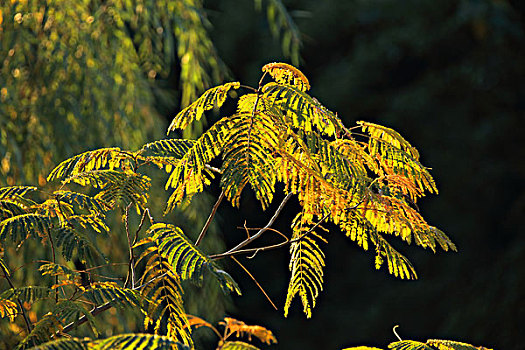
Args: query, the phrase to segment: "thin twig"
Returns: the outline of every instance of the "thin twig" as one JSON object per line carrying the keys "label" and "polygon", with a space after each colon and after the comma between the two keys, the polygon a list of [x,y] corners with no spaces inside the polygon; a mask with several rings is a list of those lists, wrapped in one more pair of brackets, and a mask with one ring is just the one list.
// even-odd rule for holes
{"label": "thin twig", "polygon": [[138,235],[145,221],[146,214],[150,215],[149,214],[149,210],[147,208],[143,213],[141,219],[141,220],[135,233],[135,236],[132,243],[132,246],[134,246],[138,240]]}
{"label": "thin twig", "polygon": [[[28,331],[28,335],[32,330],[32,326],[30,321],[26,313],[25,312],[23,305],[20,299],[18,298],[17,297],[18,306],[19,306],[26,325]],[[4,272],[4,276],[8,282],[8,283],[13,290],[13,291],[16,289],[9,276],[10,276],[9,272],[3,264],[0,264],[0,266]],[[34,342],[33,340],[33,345],[35,345]]]}
{"label": "thin twig", "polygon": [[256,233],[250,237],[246,239],[233,248],[224,253],[215,255],[210,257],[216,258],[221,257],[232,255],[237,251],[249,244],[258,238],[271,227],[283,209],[286,203],[291,197],[293,193],[289,192],[282,201],[274,214],[267,224]]}
{"label": "thin twig", "polygon": [[246,268],[246,267],[241,264],[234,256],[230,256],[230,258],[236,262],[249,276],[255,283],[267,299],[276,311],[278,309],[274,303],[266,292],[263,288],[253,276]]}
{"label": "thin twig", "polygon": [[126,207],[125,212],[125,229],[128,242],[129,260],[130,258],[129,263],[128,273],[124,286],[126,288],[130,281],[131,281],[131,288],[134,289],[135,285],[135,281],[134,258],[132,244],[129,229],[129,211],[131,207],[132,203],[131,203]]}
{"label": "thin twig", "polygon": [[396,331],[396,328],[400,327],[398,326],[400,325],[395,325],[392,330],[395,335],[398,339],[400,341],[402,341],[402,339],[398,334]]}
{"label": "thin twig", "polygon": [[222,190],[220,195],[213,207],[211,212],[197,239],[194,246],[198,246],[200,244],[204,237],[219,206],[223,199],[225,195],[224,190]]}

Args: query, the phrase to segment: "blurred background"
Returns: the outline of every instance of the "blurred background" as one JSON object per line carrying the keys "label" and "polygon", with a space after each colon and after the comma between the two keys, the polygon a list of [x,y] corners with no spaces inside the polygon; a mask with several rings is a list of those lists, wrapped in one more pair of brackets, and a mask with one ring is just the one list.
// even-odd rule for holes
{"label": "blurred background", "polygon": [[[309,320],[303,316],[298,299],[286,320],[282,311],[289,277],[287,249],[241,259],[281,310],[275,311],[242,269],[230,264],[229,270],[241,286],[244,295],[217,306],[211,320],[219,319],[225,314],[272,329],[279,340],[278,349],[337,349],[360,345],[384,347],[396,339],[391,328],[399,324],[398,333],[404,339],[451,339],[498,349],[522,349],[525,342],[525,144],[525,2],[518,0],[440,0],[396,1],[392,0],[188,1],[87,1],[54,1],[12,1],[0,6],[0,186],[34,182],[44,186],[46,173],[63,159],[91,148],[115,145],[135,149],[146,142],[162,138],[167,125],[179,109],[211,85],[234,79],[255,87],[260,77],[261,65],[279,60],[297,65],[310,80],[312,95],[351,126],[361,119],[394,128],[419,150],[424,165],[430,167],[441,192],[419,203],[422,215],[449,235],[458,247],[459,253],[437,253],[400,245],[400,249],[416,266],[418,281],[401,281],[374,267],[374,258],[334,229],[328,236],[325,288]],[[247,192],[239,211],[222,204],[210,247],[218,250],[239,241],[245,233],[237,228],[246,220],[249,227],[263,226],[273,212],[262,213]],[[204,196],[188,215],[173,214],[168,218],[191,230],[213,204],[218,188],[212,186],[209,197]],[[289,215],[283,215],[276,224],[285,233],[297,204],[289,203]],[[193,311],[206,318],[205,308],[188,301]],[[203,123],[184,135],[195,138],[207,124]],[[209,124],[218,116],[209,115]]]}

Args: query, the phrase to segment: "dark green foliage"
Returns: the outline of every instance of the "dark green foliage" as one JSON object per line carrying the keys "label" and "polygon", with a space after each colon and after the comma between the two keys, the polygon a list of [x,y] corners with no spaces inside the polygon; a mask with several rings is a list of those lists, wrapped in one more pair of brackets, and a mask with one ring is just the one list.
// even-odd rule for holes
{"label": "dark green foliage", "polygon": [[0,240],[6,240],[8,237],[13,242],[17,244],[25,239],[31,234],[33,237],[42,239],[48,235],[52,229],[52,223],[50,218],[44,215],[33,213],[28,213],[9,218],[0,222]]}
{"label": "dark green foliage", "polygon": [[36,301],[49,298],[52,292],[51,288],[40,286],[29,286],[13,289],[9,289],[5,291],[0,294],[0,298],[4,299],[8,299],[12,301],[16,301],[18,299],[23,302],[32,303],[36,302]]}
{"label": "dark green foliage", "polygon": [[146,348],[150,350],[189,350],[190,348],[173,340],[168,337],[148,334],[122,334],[105,339],[92,341],[89,345],[90,345],[89,349],[98,350],[128,350]]}
{"label": "dark green foliage", "polygon": [[78,205],[80,209],[86,209],[90,212],[94,214],[102,214],[109,209],[109,205],[100,199],[96,199],[90,196],[86,195],[82,193],[67,191],[59,190],[61,191],[55,191],[54,194],[59,201],[63,201],[70,204],[74,204]]}
{"label": "dark green foliage", "polygon": [[101,305],[105,303],[110,302],[117,306],[124,307],[135,307],[141,305],[141,299],[138,291],[127,288],[123,288],[114,283],[106,282],[95,282],[83,290],[82,296],[93,303],[93,305]]}

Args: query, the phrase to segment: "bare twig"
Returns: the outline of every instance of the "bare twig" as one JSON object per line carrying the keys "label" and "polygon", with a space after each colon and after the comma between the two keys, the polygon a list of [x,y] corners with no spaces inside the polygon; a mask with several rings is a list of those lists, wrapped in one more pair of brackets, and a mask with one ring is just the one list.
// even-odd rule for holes
{"label": "bare twig", "polygon": [[195,246],[198,246],[201,242],[205,235],[217,210],[225,195],[224,191],[221,191],[221,193],[219,197],[214,205],[210,214],[198,237],[195,243]]}
{"label": "bare twig", "polygon": [[132,246],[134,246],[138,240],[138,235],[145,221],[146,214],[147,215],[149,215],[151,221],[151,215],[150,217],[149,209],[146,208],[143,213],[141,219],[141,220],[135,233],[135,236],[132,243]]}
{"label": "bare twig", "polygon": [[236,262],[249,276],[255,283],[276,311],[278,309],[274,303],[266,292],[263,288],[253,276],[246,268],[246,267],[241,264],[234,256],[230,256],[230,258]]}
{"label": "bare twig", "polygon": [[399,325],[395,325],[392,330],[395,335],[398,339],[400,341],[402,341],[402,339],[398,334],[396,330],[397,327],[398,329]]}
{"label": "bare twig", "polygon": [[209,257],[213,258],[219,258],[232,255],[261,236],[265,232],[270,229],[273,224],[277,218],[280,214],[288,200],[291,198],[292,194],[290,191],[285,197],[282,201],[274,214],[267,224],[256,233],[250,237],[246,239],[233,248],[224,253],[211,256]]}
{"label": "bare twig", "polygon": [[131,288],[134,289],[135,285],[135,275],[134,264],[135,260],[134,258],[133,251],[129,228],[129,211],[132,205],[132,203],[131,203],[126,207],[125,212],[125,229],[128,242],[129,260],[129,266],[128,273],[124,286],[126,288],[130,281],[131,281]]}
{"label": "bare twig", "polygon": [[283,242],[271,245],[256,248],[244,249],[240,249],[233,251],[229,251],[224,253],[212,255],[209,257],[212,259],[219,259],[224,257],[237,255],[244,254],[253,253],[253,255],[249,258],[253,258],[256,254],[260,252],[279,248],[299,241],[303,239],[307,235],[314,231],[318,226],[328,218],[329,214],[327,214],[306,232],[300,236],[296,238],[291,240],[287,238],[287,240]]}

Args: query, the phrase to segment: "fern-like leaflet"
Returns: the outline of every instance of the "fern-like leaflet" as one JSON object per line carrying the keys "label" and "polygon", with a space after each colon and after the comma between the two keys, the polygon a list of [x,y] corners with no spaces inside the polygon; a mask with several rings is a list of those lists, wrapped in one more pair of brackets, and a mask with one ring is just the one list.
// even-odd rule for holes
{"label": "fern-like leaflet", "polygon": [[50,341],[33,348],[33,350],[133,350],[137,349],[160,350],[190,350],[190,348],[176,341],[169,337],[156,335],[135,333],[136,334],[122,334],[103,339],[92,340],[88,338],[81,339],[77,338],[66,338]]}
{"label": "fern-like leaflet", "polygon": [[95,170],[108,169],[112,170],[121,166],[121,162],[130,158],[129,154],[121,152],[120,148],[114,147],[116,148],[104,148],[86,152],[77,155],[62,162],[52,170],[47,179],[47,181],[62,180],[80,173],[89,172]]}
{"label": "fern-like leaflet", "polygon": [[236,82],[231,82],[210,89],[201,95],[197,100],[177,114],[168,128],[168,133],[177,129],[184,129],[193,122],[200,120],[205,111],[215,108],[220,108],[226,100],[228,91],[231,89],[239,89],[240,83]]}
{"label": "fern-like leaflet", "polygon": [[169,224],[157,223],[150,227],[148,233],[157,243],[160,255],[166,259],[173,269],[180,277],[183,280],[191,280],[198,284],[202,283],[204,271],[208,271],[216,278],[222,289],[226,294],[235,291],[238,295],[242,295],[237,284],[230,275],[221,269],[186,237],[180,228]]}
{"label": "fern-like leaflet", "polygon": [[168,201],[166,211],[172,210],[185,199],[190,200],[193,195],[200,192],[204,189],[204,185],[208,185],[213,177],[213,174],[206,168],[207,164],[221,153],[224,143],[224,138],[230,127],[229,122],[227,118],[223,118],[203,134],[192,145],[186,152],[170,175],[165,187],[166,189],[173,188],[174,190]]}
{"label": "fern-like leaflet", "polygon": [[234,206],[238,206],[241,193],[247,183],[250,183],[252,188],[255,192],[257,198],[261,203],[264,209],[272,202],[276,178],[272,150],[276,148],[278,143],[278,130],[275,123],[269,115],[264,112],[265,108],[263,103],[256,94],[243,95],[240,100],[237,114],[231,117],[231,126],[236,132],[230,134],[224,145],[225,151],[223,155],[224,162],[222,168],[221,184],[227,197]]}
{"label": "fern-like leaflet", "polygon": [[0,241],[4,240],[9,236],[13,242],[18,243],[24,240],[30,235],[35,238],[39,238],[41,239],[49,234],[53,228],[51,219],[47,216],[35,213],[29,213],[12,217],[0,222]]}
{"label": "fern-like leaflet", "polygon": [[323,287],[323,269],[325,265],[325,256],[319,246],[319,242],[327,242],[320,234],[315,232],[313,227],[306,221],[304,215],[299,214],[295,219],[293,226],[294,233],[292,237],[292,243],[290,247],[291,257],[289,267],[291,274],[284,310],[285,318],[288,314],[288,311],[292,301],[297,294],[300,298],[303,306],[303,311],[309,319],[312,314],[312,309],[316,304],[316,299]]}
{"label": "fern-like leaflet", "polygon": [[162,257],[159,253],[157,242],[149,238],[138,243],[136,247],[146,244],[153,243],[153,246],[148,247],[142,254],[137,262],[138,265],[141,260],[146,260],[145,270],[140,281],[142,286],[140,291],[143,301],[142,307],[145,313],[144,325],[147,330],[151,325],[155,334],[165,334],[169,337],[178,339],[184,344],[192,346],[191,332],[183,305],[183,301],[182,296],[183,292],[180,282],[180,277],[173,269],[166,259]]}

